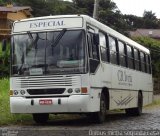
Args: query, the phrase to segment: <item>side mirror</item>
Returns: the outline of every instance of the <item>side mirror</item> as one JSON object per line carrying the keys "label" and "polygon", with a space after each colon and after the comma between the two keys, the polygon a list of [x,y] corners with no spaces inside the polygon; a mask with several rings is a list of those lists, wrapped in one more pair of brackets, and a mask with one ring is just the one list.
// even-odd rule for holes
{"label": "side mirror", "polygon": [[6,51],[7,44],[7,40],[5,39],[3,39],[2,44],[2,51]]}
{"label": "side mirror", "polygon": [[95,45],[99,45],[99,34],[94,34],[93,39],[93,41]]}

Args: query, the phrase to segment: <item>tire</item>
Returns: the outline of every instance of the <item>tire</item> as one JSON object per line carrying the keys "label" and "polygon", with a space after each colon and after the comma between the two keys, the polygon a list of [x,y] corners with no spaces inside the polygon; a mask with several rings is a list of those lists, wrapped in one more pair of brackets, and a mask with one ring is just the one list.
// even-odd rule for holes
{"label": "tire", "polygon": [[138,103],[136,108],[125,109],[125,111],[127,115],[136,116],[140,116],[142,113],[143,102],[142,93],[139,92],[138,95],[138,102],[136,103]]}
{"label": "tire", "polygon": [[98,112],[92,113],[92,119],[97,123],[103,123],[105,121],[106,115],[106,101],[104,93],[101,94],[100,103],[100,111]]}
{"label": "tire", "polygon": [[41,113],[39,114],[33,114],[33,118],[36,123],[42,124],[47,122],[49,118],[49,114],[45,113]]}

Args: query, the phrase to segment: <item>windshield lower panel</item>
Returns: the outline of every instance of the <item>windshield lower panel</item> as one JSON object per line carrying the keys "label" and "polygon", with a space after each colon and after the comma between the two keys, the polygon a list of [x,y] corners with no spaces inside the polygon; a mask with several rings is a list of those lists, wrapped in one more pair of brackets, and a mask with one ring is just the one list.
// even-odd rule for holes
{"label": "windshield lower panel", "polygon": [[11,72],[12,76],[26,76],[39,75],[64,74],[81,73],[85,73],[86,70],[85,65],[85,59],[84,32],[83,30],[65,31],[61,30],[63,31],[54,32],[32,33],[28,32],[27,34],[16,35],[12,36],[12,61]]}

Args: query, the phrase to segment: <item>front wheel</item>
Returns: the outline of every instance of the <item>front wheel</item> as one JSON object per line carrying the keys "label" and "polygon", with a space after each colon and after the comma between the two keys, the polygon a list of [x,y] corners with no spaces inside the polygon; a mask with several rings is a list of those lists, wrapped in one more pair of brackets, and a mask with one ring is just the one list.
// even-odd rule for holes
{"label": "front wheel", "polygon": [[49,118],[49,114],[45,113],[41,113],[39,114],[33,114],[33,118],[36,123],[46,123],[47,122]]}
{"label": "front wheel", "polygon": [[106,100],[104,94],[104,93],[101,94],[100,103],[100,111],[98,112],[96,112],[92,114],[94,121],[96,121],[96,123],[103,123],[105,121],[106,115]]}

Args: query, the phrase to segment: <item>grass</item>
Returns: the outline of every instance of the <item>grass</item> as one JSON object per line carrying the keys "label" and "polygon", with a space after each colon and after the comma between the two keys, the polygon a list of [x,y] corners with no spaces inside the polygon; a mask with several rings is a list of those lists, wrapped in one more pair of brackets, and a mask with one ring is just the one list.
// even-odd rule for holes
{"label": "grass", "polygon": [[27,124],[31,122],[32,120],[32,116],[27,114],[12,114],[10,113],[9,100],[9,79],[5,78],[1,79],[0,80],[0,126],[3,125],[21,124]]}
{"label": "grass", "polygon": [[152,100],[154,101],[150,104],[144,107],[147,108],[153,108],[158,106],[159,108],[160,104],[160,100]]}
{"label": "grass", "polygon": [[[12,114],[10,113],[9,100],[9,79],[7,78],[2,78],[4,79],[0,79],[0,126],[17,125],[27,125],[34,124],[34,122],[32,118],[31,114]],[[51,116],[51,119],[57,120],[61,120],[61,119],[65,120],[69,118],[75,118],[79,116],[60,115],[54,116],[55,115]],[[153,101],[153,103],[145,107],[146,108],[150,108],[158,106],[160,106],[160,100],[155,100],[157,101]]]}

